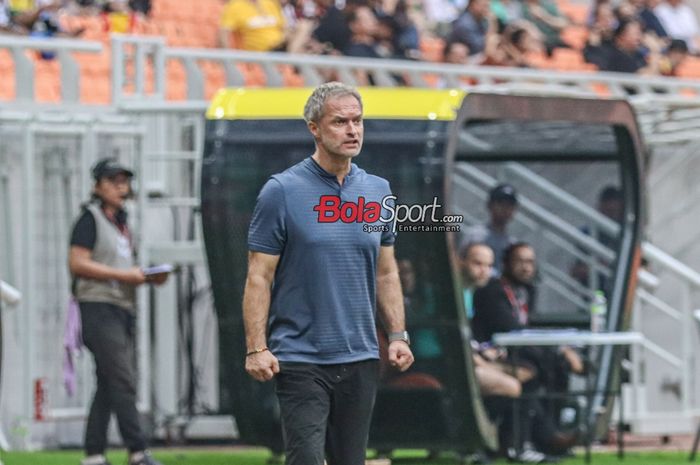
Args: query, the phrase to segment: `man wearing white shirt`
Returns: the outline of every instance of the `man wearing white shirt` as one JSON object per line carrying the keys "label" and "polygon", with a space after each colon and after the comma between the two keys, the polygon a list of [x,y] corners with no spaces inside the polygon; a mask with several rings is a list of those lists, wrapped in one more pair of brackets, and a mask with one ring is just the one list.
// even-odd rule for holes
{"label": "man wearing white shirt", "polygon": [[692,52],[698,51],[700,31],[697,19],[693,10],[682,0],[666,0],[654,8],[654,12],[660,21],[669,36],[675,39],[680,39],[685,41]]}

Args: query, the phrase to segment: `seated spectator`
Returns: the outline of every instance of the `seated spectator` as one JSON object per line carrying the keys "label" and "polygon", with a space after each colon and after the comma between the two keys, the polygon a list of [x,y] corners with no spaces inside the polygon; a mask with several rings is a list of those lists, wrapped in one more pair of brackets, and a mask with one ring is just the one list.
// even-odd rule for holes
{"label": "seated spectator", "polygon": [[344,9],[341,9],[336,6],[333,0],[316,0],[320,10],[321,10],[318,23],[313,33],[313,39],[322,45],[325,52],[335,51],[339,54],[349,46],[351,34],[347,20],[347,14],[361,4],[357,0],[347,2]]}
{"label": "seated spectator", "polygon": [[500,272],[504,250],[514,242],[515,238],[508,233],[508,227],[512,220],[517,209],[518,202],[517,193],[514,187],[509,184],[500,184],[491,189],[486,206],[489,217],[489,222],[485,224],[479,224],[465,229],[460,244],[473,243],[484,243],[492,249],[494,256],[493,274],[497,276]]}
{"label": "seated spectator", "polygon": [[[598,66],[601,71],[606,71],[643,74],[659,74],[660,51],[655,48],[649,48],[647,54],[642,46],[642,31],[640,23],[636,21],[622,21],[614,31],[612,43],[602,44]],[[651,47],[651,43],[646,44]]]}
{"label": "seated spectator", "polygon": [[0,34],[25,35],[29,32],[26,28],[17,23],[13,21],[11,12],[9,6],[5,0],[0,0]]}
{"label": "seated spectator", "polygon": [[101,15],[103,22],[105,31],[107,32],[124,34],[133,32],[136,25],[137,19],[136,15],[130,8],[129,3],[125,0],[111,0],[104,2]]}
{"label": "seated spectator", "polygon": [[[492,420],[499,425],[499,435],[504,451],[509,458],[528,463],[540,463],[545,460],[545,455],[528,446],[518,454],[513,446],[512,428],[513,424],[513,402],[509,399],[520,398],[522,391],[522,383],[530,381],[534,375],[534,371],[528,366],[514,365],[506,360],[505,353],[493,347],[479,344],[475,339],[471,341],[474,371],[481,394],[484,398],[487,410]],[[482,243],[472,243],[464,246],[459,250],[458,259],[466,316],[470,321],[473,316],[473,292],[489,283],[494,256],[489,246]],[[523,412],[519,417],[521,432],[529,428],[529,417]],[[479,456],[485,455],[482,451]]]}
{"label": "seated spectator", "polygon": [[378,51],[378,44],[376,40],[378,25],[378,21],[372,10],[366,6],[360,6],[349,12],[347,19],[351,34],[350,40],[348,45],[343,51],[344,55],[356,57],[373,58],[380,58]]}
{"label": "seated spectator", "polygon": [[660,0],[630,0],[632,4],[636,7],[636,12],[638,19],[642,24],[643,29],[645,33],[653,33],[659,38],[667,38],[668,35],[659,19],[654,12],[654,8],[660,3]]}
{"label": "seated spectator", "polygon": [[654,12],[662,24],[664,29],[672,39],[677,39],[684,40],[691,52],[697,52],[700,48],[700,28],[694,12],[683,0],[665,0],[659,4],[654,8]]}
{"label": "seated spectator", "polygon": [[553,49],[559,47],[569,48],[570,47],[567,43],[563,41],[560,34],[563,29],[569,26],[570,22],[566,17],[561,14],[555,2],[550,0],[525,0],[524,5],[523,18],[534,24],[543,36],[543,40],[548,55],[551,56]]}
{"label": "seated spectator", "polygon": [[459,17],[459,12],[463,10],[465,3],[448,0],[424,0],[423,4],[424,8],[427,30],[440,37],[448,37],[452,28],[452,23]]}
{"label": "seated spectator", "polygon": [[595,8],[593,16],[593,20],[583,52],[583,55],[586,62],[594,64],[600,68],[605,64],[606,60],[607,47],[612,43],[617,21],[614,15],[613,10],[609,3],[605,2],[601,2]]}
{"label": "seated spectator", "polygon": [[394,52],[392,57],[396,58],[418,60],[421,58],[420,45],[420,39],[418,29],[414,23],[407,10],[408,4],[406,0],[398,0],[393,10],[379,17],[381,23],[389,24],[393,31]]}
{"label": "seated spectator", "polygon": [[672,77],[678,76],[678,68],[685,60],[689,54],[689,50],[686,42],[679,39],[673,39],[665,52],[660,64],[660,71],[662,75]]}
{"label": "seated spectator", "polygon": [[231,35],[235,35],[237,47],[243,50],[254,51],[268,51],[284,49],[285,45],[285,22],[279,1],[275,0],[229,0],[223,10],[221,18],[219,37],[220,46],[227,48],[231,46]]}
{"label": "seated spectator", "polygon": [[57,0],[41,0],[36,2],[32,1],[24,2],[3,1],[4,6],[5,16],[9,16],[9,24],[13,27],[15,33],[33,35],[37,37],[72,37],[80,35],[83,31],[82,30],[70,31],[65,31],[61,28],[57,17],[57,13],[62,6],[61,2]]}
{"label": "seated spectator", "polygon": [[443,50],[443,62],[447,63],[465,65],[469,65],[469,50],[467,45],[463,43],[459,42],[447,42]]}
{"label": "seated spectator", "polygon": [[452,30],[448,38],[449,42],[460,42],[465,44],[468,48],[471,55],[482,54],[485,49],[487,33],[490,27],[489,18],[489,0],[471,0],[465,10],[452,25]]}
{"label": "seated spectator", "polygon": [[[534,249],[528,243],[520,242],[512,245],[505,251],[503,261],[503,275],[499,278],[492,278],[487,285],[474,293],[474,316],[472,329],[476,339],[481,342],[490,342],[494,333],[523,329],[528,326],[530,313],[534,311],[536,266]],[[523,385],[523,389],[531,393],[543,388],[550,392],[562,392],[567,389],[569,372],[583,373],[584,365],[578,353],[570,347],[562,347],[558,349],[534,347],[528,347],[518,350],[518,358],[534,367],[536,377],[531,381]],[[541,403],[534,403],[529,406],[534,411],[538,427],[532,431],[535,443],[543,450],[554,452],[573,445],[574,437],[556,431],[555,420],[556,412],[545,413]]]}
{"label": "seated spectator", "polygon": [[488,38],[485,58],[482,64],[493,66],[524,67],[530,67],[530,59],[529,55],[534,53],[538,54],[544,51],[544,45],[541,34],[531,23],[524,21],[518,21],[507,26],[501,35],[493,35]]}

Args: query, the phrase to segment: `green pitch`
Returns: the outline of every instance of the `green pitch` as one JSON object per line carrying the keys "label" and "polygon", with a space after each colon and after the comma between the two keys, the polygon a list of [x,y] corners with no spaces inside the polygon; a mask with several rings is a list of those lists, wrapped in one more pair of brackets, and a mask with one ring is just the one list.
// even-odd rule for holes
{"label": "green pitch", "polygon": [[[165,465],[266,465],[271,456],[268,451],[256,449],[236,449],[199,451],[195,449],[158,449],[153,454]],[[645,453],[634,452],[626,454],[624,460],[619,461],[614,453],[593,453],[592,465],[684,465],[689,463],[687,452],[655,452]],[[6,452],[0,454],[3,465],[79,465],[82,453],[78,451],[46,451],[33,453],[25,452]],[[447,455],[436,460],[424,460],[425,453],[421,451],[399,451],[393,463],[397,465],[459,465],[461,461]],[[126,465],[126,453],[119,451],[107,454],[113,465]],[[579,453],[577,457],[559,462],[563,465],[584,465],[583,455]],[[494,463],[501,465],[509,463],[503,460]]]}

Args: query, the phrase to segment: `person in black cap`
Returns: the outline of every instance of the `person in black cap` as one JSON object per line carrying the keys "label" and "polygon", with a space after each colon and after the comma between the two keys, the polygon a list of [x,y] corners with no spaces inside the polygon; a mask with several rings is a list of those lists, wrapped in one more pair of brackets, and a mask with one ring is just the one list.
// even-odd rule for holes
{"label": "person in black cap", "polygon": [[518,203],[517,192],[511,184],[499,184],[490,190],[487,205],[487,209],[489,213],[489,223],[476,225],[467,229],[461,241],[462,245],[470,243],[483,243],[491,247],[494,253],[494,262],[493,271],[494,275],[500,275],[503,253],[507,247],[515,242],[515,238],[508,234],[507,228],[515,213]]}
{"label": "person in black cap", "polygon": [[82,460],[81,465],[110,465],[104,455],[107,444],[108,426],[112,411],[116,414],[121,435],[130,453],[129,465],[160,465],[146,449],[146,442],[136,407],[135,327],[136,313],[135,291],[137,286],[149,282],[161,285],[167,278],[167,274],[146,277],[134,261],[134,251],[123,202],[130,196],[133,172],[111,157],[101,160],[94,165],[92,173],[95,182],[91,201],[84,205],[71,234],[69,257],[69,268],[73,278],[72,290],[80,308],[84,344],[93,354],[96,367],[97,387],[87,421],[85,437],[86,458]]}

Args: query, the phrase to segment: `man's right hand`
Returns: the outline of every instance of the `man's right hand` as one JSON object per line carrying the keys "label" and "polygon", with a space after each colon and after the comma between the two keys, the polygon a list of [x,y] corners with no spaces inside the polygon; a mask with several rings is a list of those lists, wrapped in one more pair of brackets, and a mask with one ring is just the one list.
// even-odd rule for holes
{"label": "man's right hand", "polygon": [[258,381],[263,382],[271,380],[275,374],[279,373],[279,364],[278,360],[268,349],[248,356],[246,357],[245,368],[249,375]]}

